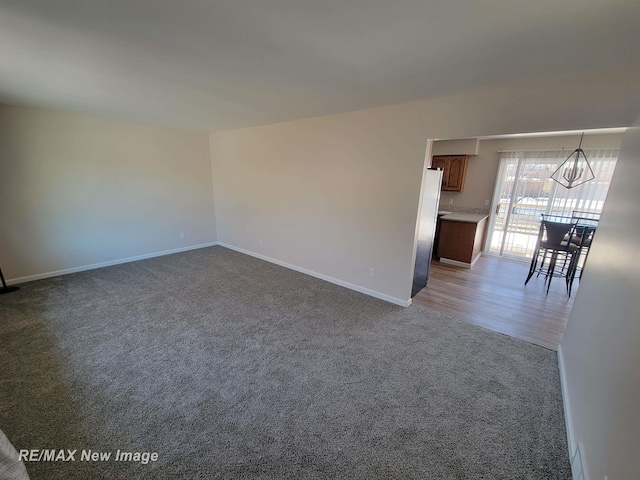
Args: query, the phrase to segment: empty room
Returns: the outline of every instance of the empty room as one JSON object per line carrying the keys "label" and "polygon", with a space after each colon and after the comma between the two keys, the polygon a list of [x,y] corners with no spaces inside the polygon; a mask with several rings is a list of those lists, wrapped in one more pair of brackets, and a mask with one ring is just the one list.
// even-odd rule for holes
{"label": "empty room", "polygon": [[[640,10],[634,1],[478,1],[121,0],[0,0],[0,479],[334,478],[627,480],[639,472],[640,276],[640,87]],[[520,261],[502,258],[506,243],[475,245],[473,262],[435,260],[436,212],[486,217],[492,231],[526,213],[540,230],[556,196],[574,211],[573,194],[607,184],[596,198],[598,223],[588,246],[588,267],[572,231],[562,239],[566,264],[527,277],[531,256]],[[536,149],[545,153],[545,171],[514,204],[493,185],[512,185],[507,169],[518,150],[531,154],[532,136],[554,138]],[[474,139],[458,186],[445,170],[432,170],[436,158],[463,152],[438,150],[450,139]],[[615,151],[615,166],[603,179],[595,151]],[[590,165],[560,164],[566,156],[583,147]],[[517,265],[515,281],[485,265]],[[470,298],[469,277],[487,271]],[[454,209],[467,199],[476,203],[474,212]],[[520,334],[542,324],[543,338]],[[552,177],[551,148],[561,177]],[[441,246],[461,243],[457,232]]]}

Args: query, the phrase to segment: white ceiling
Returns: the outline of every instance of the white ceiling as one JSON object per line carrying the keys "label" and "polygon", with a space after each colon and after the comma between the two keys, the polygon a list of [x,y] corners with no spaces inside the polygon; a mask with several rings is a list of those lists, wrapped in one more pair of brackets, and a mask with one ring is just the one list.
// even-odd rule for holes
{"label": "white ceiling", "polygon": [[167,0],[0,0],[0,103],[37,106],[153,123],[199,131],[217,131],[400,103],[537,78],[550,78],[640,64],[640,4],[635,0]]}

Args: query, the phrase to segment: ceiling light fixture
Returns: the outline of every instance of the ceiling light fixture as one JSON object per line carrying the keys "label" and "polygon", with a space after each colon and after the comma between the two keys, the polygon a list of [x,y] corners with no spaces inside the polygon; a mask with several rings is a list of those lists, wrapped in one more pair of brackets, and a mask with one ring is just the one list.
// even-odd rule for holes
{"label": "ceiling light fixture", "polygon": [[578,148],[573,151],[551,176],[551,179],[568,189],[572,188],[595,179],[595,176],[584,151],[581,147],[584,133],[582,134]]}

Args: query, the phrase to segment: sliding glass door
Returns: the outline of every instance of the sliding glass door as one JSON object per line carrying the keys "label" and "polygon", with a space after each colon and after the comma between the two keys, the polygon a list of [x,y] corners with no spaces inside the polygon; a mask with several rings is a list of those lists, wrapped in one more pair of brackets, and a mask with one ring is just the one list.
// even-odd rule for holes
{"label": "sliding glass door", "polygon": [[571,216],[574,211],[601,213],[618,155],[618,149],[603,149],[599,150],[584,150],[596,177],[593,181],[581,185],[572,189],[566,189],[549,178],[570,153],[564,150],[524,151],[500,152],[500,163],[494,192],[493,209],[490,219],[490,241],[485,249],[490,253],[509,257],[529,259],[534,249],[541,214],[547,214]]}

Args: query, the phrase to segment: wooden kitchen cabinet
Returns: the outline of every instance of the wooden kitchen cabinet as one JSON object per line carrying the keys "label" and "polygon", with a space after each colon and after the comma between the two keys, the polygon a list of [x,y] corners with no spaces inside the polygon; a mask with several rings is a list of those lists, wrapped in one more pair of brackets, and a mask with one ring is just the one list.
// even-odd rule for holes
{"label": "wooden kitchen cabinet", "polygon": [[438,155],[432,157],[432,161],[431,166],[434,168],[439,168],[443,170],[442,184],[441,191],[462,192],[463,190],[466,173],[468,159],[468,155]]}
{"label": "wooden kitchen cabinet", "polygon": [[439,231],[439,237],[437,247],[437,253],[440,258],[440,262],[471,268],[480,256],[485,237],[487,222],[487,215],[479,214],[472,214],[454,213],[441,217]]}

